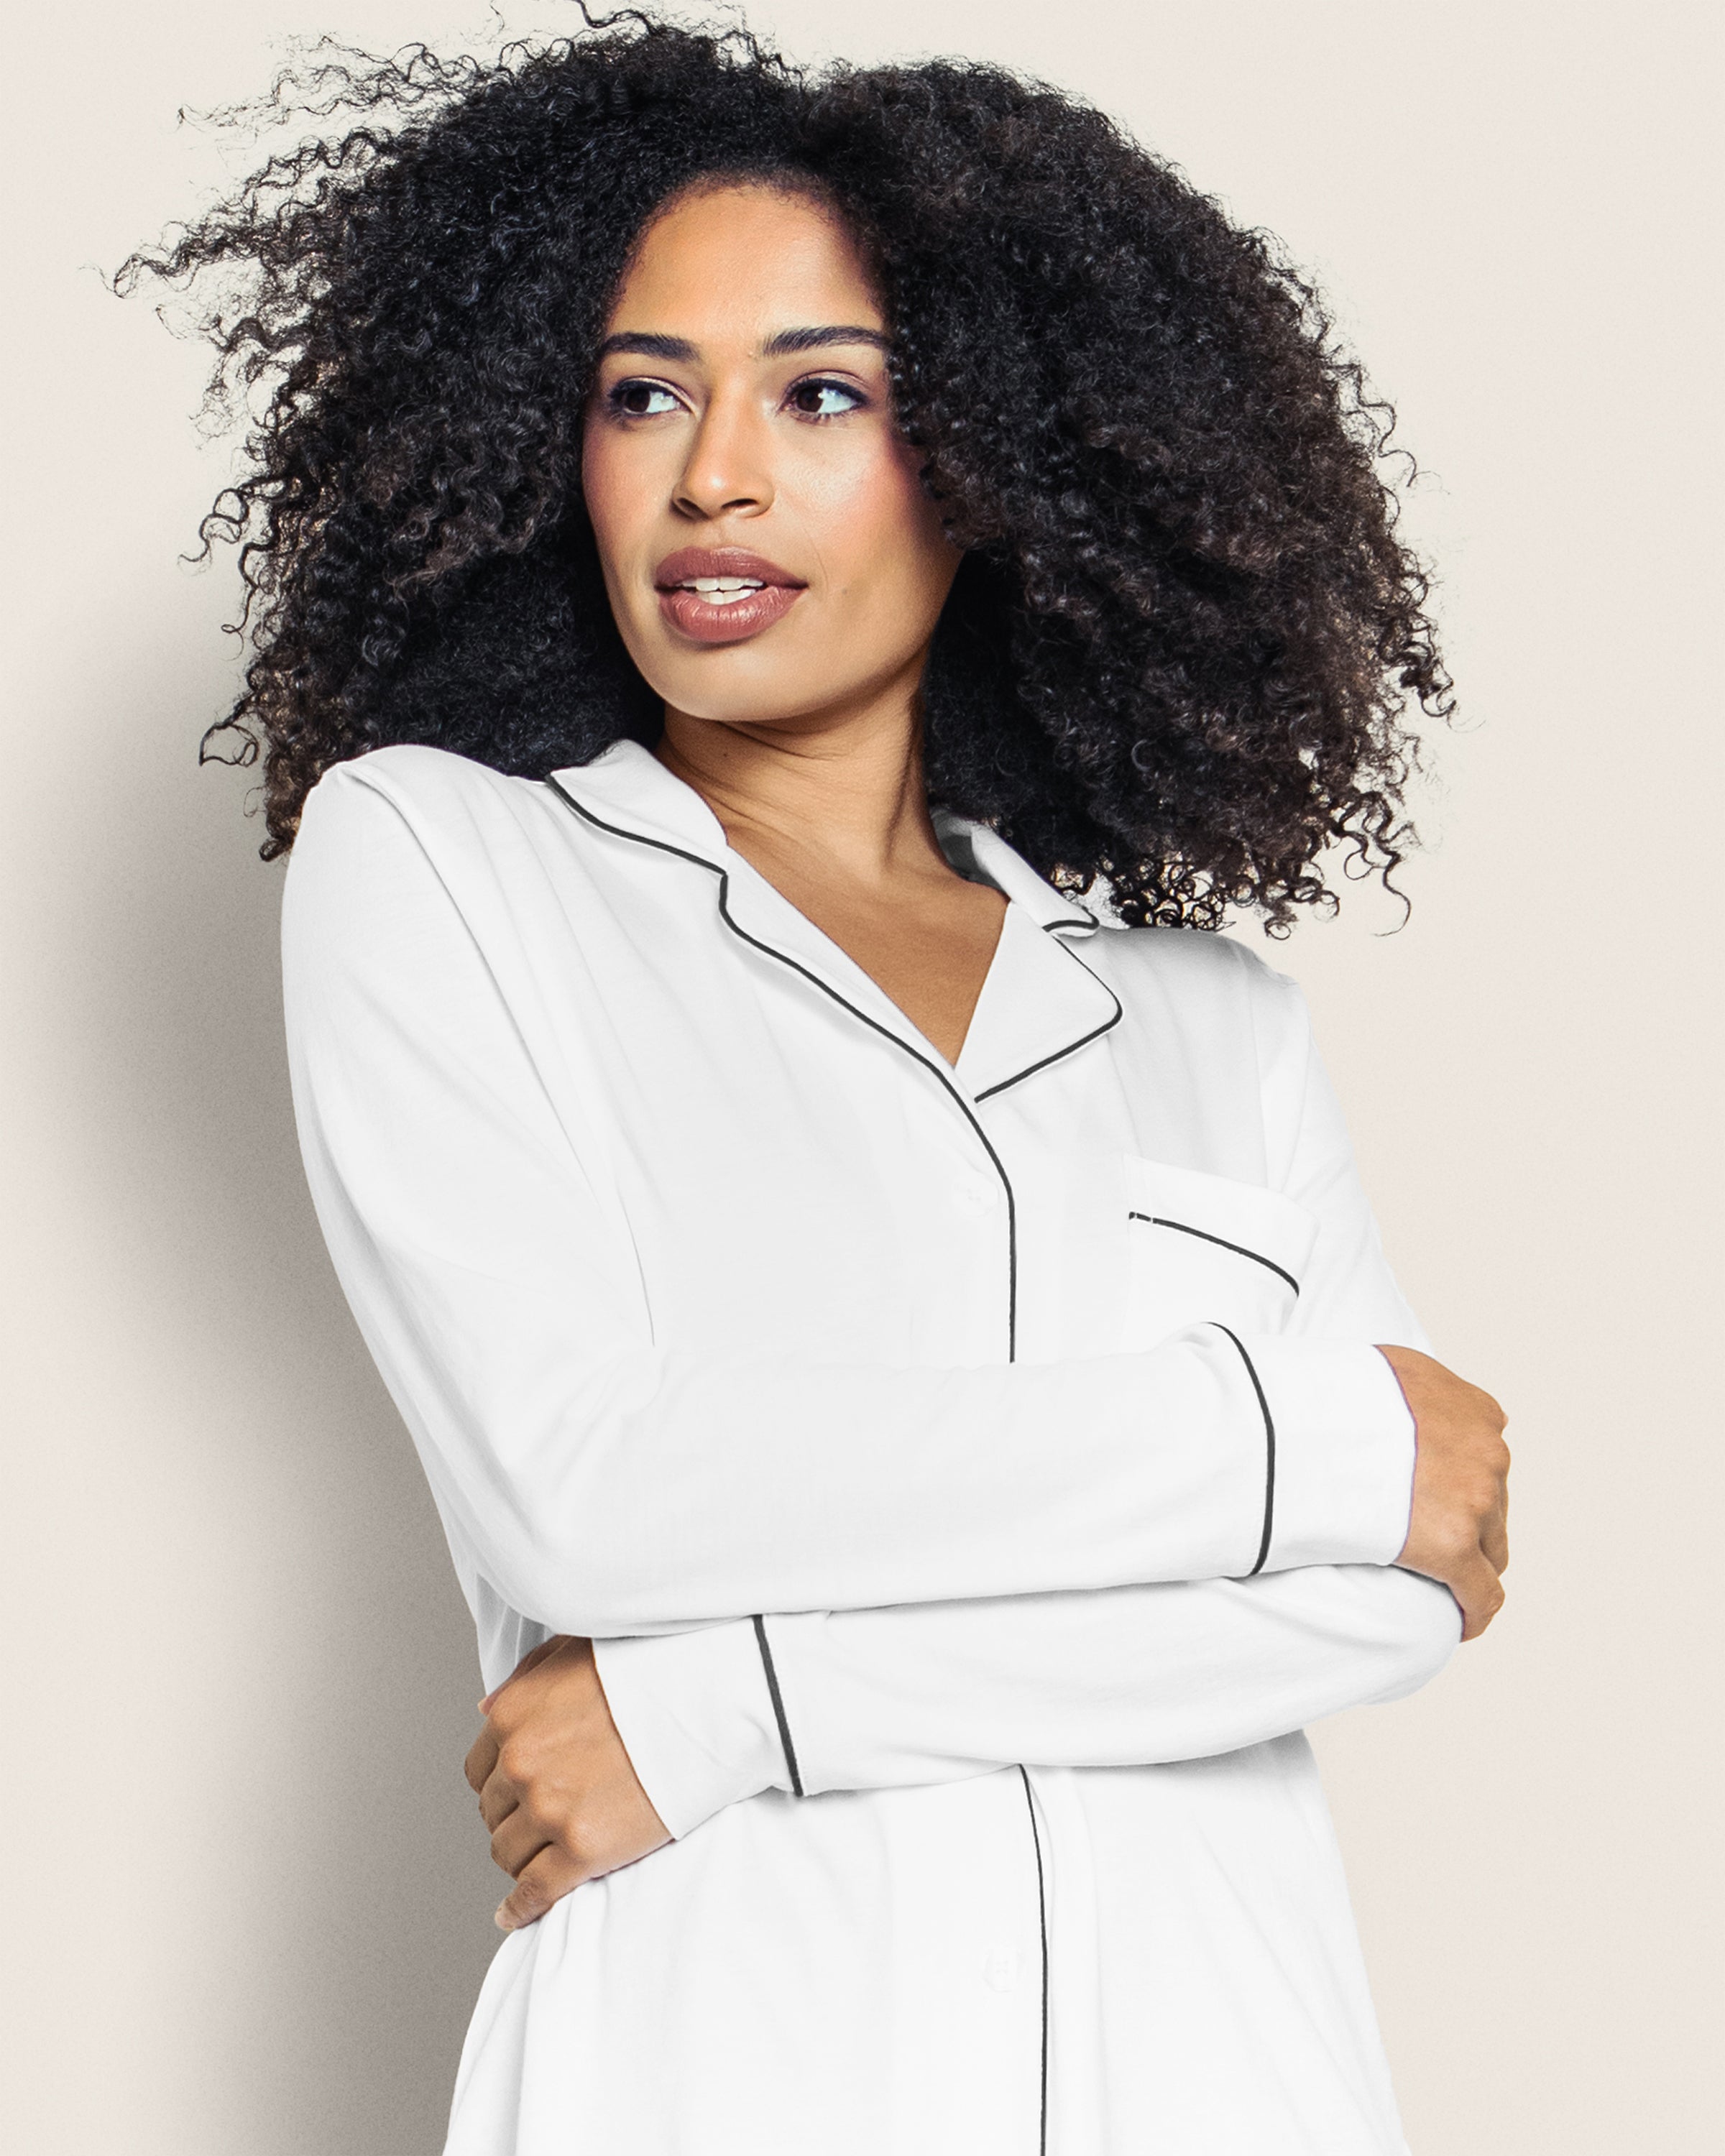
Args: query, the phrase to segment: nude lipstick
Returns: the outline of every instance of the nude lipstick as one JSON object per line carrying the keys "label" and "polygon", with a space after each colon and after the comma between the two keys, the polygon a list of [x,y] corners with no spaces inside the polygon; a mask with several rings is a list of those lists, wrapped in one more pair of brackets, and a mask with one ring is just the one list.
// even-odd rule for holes
{"label": "nude lipstick", "polygon": [[752,551],[728,547],[715,548],[686,547],[673,552],[659,563],[654,575],[662,615],[670,625],[692,640],[710,644],[733,644],[755,635],[787,614],[806,586],[803,581]]}

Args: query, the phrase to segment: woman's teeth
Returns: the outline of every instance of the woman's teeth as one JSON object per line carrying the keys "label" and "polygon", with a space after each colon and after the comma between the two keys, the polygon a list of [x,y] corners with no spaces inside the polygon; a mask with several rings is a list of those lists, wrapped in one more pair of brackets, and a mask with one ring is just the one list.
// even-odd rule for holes
{"label": "woman's teeth", "polygon": [[711,603],[717,605],[727,604],[752,595],[763,588],[762,581],[729,578],[704,578],[684,580],[680,588],[692,590]]}

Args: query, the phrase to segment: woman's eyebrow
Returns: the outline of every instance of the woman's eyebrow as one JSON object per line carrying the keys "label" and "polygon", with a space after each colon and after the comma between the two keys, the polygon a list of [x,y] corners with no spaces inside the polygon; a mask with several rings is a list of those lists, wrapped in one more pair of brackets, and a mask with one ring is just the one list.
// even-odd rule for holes
{"label": "woman's eyebrow", "polygon": [[684,339],[659,334],[641,332],[620,332],[607,337],[599,346],[596,357],[601,360],[609,356],[624,353],[685,363],[693,362],[699,357],[697,346]]}
{"label": "woman's eyebrow", "polygon": [[879,331],[853,325],[793,328],[780,331],[769,339],[762,347],[762,357],[770,357],[789,356],[827,346],[861,343],[884,351],[889,349],[890,339]]}
{"label": "woman's eyebrow", "polygon": [[[788,328],[773,335],[761,348],[761,357],[772,359],[837,345],[861,344],[887,351],[891,340],[881,331],[854,324]],[[658,333],[624,331],[608,336],[598,347],[597,359],[623,353],[685,364],[696,362],[700,357],[699,347],[688,340]]]}

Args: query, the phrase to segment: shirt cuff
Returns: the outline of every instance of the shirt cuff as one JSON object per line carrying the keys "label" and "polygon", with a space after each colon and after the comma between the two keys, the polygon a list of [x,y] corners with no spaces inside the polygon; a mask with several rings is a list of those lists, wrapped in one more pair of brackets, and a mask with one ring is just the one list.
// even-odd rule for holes
{"label": "shirt cuff", "polygon": [[1394,1563],[1406,1541],[1411,1511],[1415,1446],[1414,1419],[1393,1368],[1374,1345],[1251,1335],[1243,1343],[1262,1390],[1266,1425],[1266,1528],[1262,1569],[1278,1570],[1321,1563]]}
{"label": "shirt cuff", "polygon": [[594,1664],[614,1723],[638,1778],[668,1833],[679,1840],[724,1807],[776,1785],[788,1787],[778,1727],[753,1625],[746,1618],[675,1633],[593,1640]]}

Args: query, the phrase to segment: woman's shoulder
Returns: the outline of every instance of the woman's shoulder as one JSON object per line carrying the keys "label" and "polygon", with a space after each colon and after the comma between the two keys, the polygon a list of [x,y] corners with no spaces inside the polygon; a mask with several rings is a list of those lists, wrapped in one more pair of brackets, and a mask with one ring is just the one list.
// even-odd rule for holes
{"label": "woman's shoulder", "polygon": [[360,1004],[392,1009],[416,1028],[449,1000],[459,981],[470,999],[499,993],[528,996],[547,939],[567,958],[570,942],[615,917],[615,901],[585,850],[588,843],[548,785],[439,748],[413,744],[381,747],[329,767],[306,797],[282,891],[281,947],[289,1013],[302,1032],[311,1014]]}
{"label": "woman's shoulder", "polygon": [[1177,993],[1188,996],[1219,998],[1280,1007],[1300,998],[1298,984],[1233,934],[1189,926],[1105,927],[1089,941],[1085,956],[1094,954],[1116,981],[1132,991]]}
{"label": "woman's shoulder", "polygon": [[424,744],[408,743],[380,747],[328,766],[306,795],[301,827],[328,820],[331,813],[366,814],[367,803],[387,807],[411,824],[434,823],[440,818],[462,819],[516,804],[524,793],[541,792],[540,782],[514,777],[457,752]]}
{"label": "woman's shoulder", "polygon": [[418,743],[382,747],[328,767],[307,795],[289,861],[289,885],[365,876],[368,865],[388,855],[393,874],[411,875],[413,861],[448,891],[508,875],[544,852],[548,827],[559,821],[543,781],[508,773],[452,752]]}
{"label": "woman's shoulder", "polygon": [[534,900],[545,888],[547,860],[555,852],[566,873],[572,842],[547,786],[442,749],[409,743],[382,747],[328,767],[308,793],[289,859],[283,896],[283,933],[288,942],[356,949],[374,935],[436,942],[439,925],[487,942],[528,932],[536,917]]}
{"label": "woman's shoulder", "polygon": [[1125,1044],[1159,1068],[1172,1042],[1180,1042],[1182,1057],[1192,1068],[1210,1075],[1255,1069],[1262,1088],[1301,1086],[1311,1038],[1307,1000],[1299,984],[1232,934],[1189,927],[1158,926],[1098,932],[1082,954],[1106,978],[1120,1003]]}

